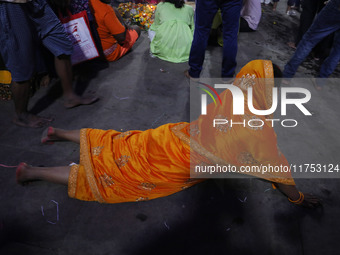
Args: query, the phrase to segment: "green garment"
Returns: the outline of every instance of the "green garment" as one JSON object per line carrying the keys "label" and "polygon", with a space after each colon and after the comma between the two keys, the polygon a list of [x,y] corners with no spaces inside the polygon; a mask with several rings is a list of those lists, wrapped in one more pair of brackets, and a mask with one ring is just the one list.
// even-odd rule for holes
{"label": "green garment", "polygon": [[151,53],[160,59],[175,63],[179,63],[188,61],[193,38],[194,24],[194,12],[192,6],[185,5],[181,8],[176,8],[173,4],[166,2],[162,2],[157,5],[154,22],[150,28],[152,30],[156,32],[150,46]]}
{"label": "green garment", "polygon": [[223,46],[223,42],[222,25],[222,19],[221,10],[219,9],[214,18],[212,26],[212,30],[216,30],[217,36],[217,42],[222,48]]}

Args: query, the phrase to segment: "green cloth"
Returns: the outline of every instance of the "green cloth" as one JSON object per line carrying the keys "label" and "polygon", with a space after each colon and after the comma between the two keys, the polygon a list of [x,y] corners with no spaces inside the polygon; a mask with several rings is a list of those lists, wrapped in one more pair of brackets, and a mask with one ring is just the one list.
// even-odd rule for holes
{"label": "green cloth", "polygon": [[175,63],[179,63],[188,61],[193,38],[194,24],[194,12],[192,6],[185,5],[181,8],[176,8],[173,4],[166,2],[162,2],[157,5],[154,22],[150,28],[151,30],[155,31],[155,36],[152,41],[150,47],[151,53],[160,59]]}
{"label": "green cloth", "polygon": [[219,9],[214,18],[212,26],[212,29],[215,29],[217,32],[217,42],[222,48],[223,46],[223,42],[222,25],[222,19],[221,10]]}

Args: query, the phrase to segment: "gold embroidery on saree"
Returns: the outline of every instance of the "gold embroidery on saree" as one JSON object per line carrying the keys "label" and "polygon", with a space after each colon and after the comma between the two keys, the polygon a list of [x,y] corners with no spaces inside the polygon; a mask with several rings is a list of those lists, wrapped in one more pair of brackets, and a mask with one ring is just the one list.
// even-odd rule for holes
{"label": "gold embroidery on saree", "polygon": [[140,197],[136,199],[136,202],[145,201],[149,200],[149,198],[147,197]]}
{"label": "gold embroidery on saree", "polygon": [[200,131],[197,124],[193,125],[190,125],[187,127],[189,131],[190,135],[190,136],[195,137],[193,136],[198,136],[200,133]]}
{"label": "gold embroidery on saree", "polygon": [[242,90],[246,90],[250,87],[253,87],[256,83],[256,75],[254,74],[245,74],[247,75],[243,75],[240,79],[240,83],[239,85]]}
{"label": "gold embroidery on saree", "polygon": [[154,189],[156,186],[155,184],[151,183],[140,183],[138,187],[138,188],[150,191]]}
{"label": "gold embroidery on saree", "polygon": [[105,173],[105,174],[99,177],[99,179],[101,183],[104,188],[107,188],[115,184],[112,177],[110,176]]}
{"label": "gold embroidery on saree", "polygon": [[70,171],[68,182],[68,195],[73,198],[75,198],[76,194],[77,182],[78,173],[79,169],[79,165],[72,165]]}
{"label": "gold embroidery on saree", "polygon": [[224,116],[220,114],[217,115],[213,118],[216,119],[223,119],[227,120],[227,123],[220,124],[218,123],[216,124],[216,128],[219,132],[226,133],[231,129],[229,122],[230,124],[230,122],[227,117],[228,116]]}
{"label": "gold embroidery on saree", "polygon": [[121,156],[117,159],[115,161],[119,169],[120,168],[121,168],[126,165],[129,161],[130,156],[124,155]]}
{"label": "gold embroidery on saree", "polygon": [[[272,106],[272,90],[274,86],[274,80],[272,62],[270,61],[263,61],[264,65],[265,77],[265,92],[266,102],[268,106]],[[272,114],[271,117],[272,119]]]}
{"label": "gold embroidery on saree", "polygon": [[97,156],[99,156],[101,152],[104,147],[105,146],[99,146],[92,148],[92,155]]}
{"label": "gold embroidery on saree", "polygon": [[84,168],[87,180],[94,196],[98,202],[104,203],[105,201],[101,195],[96,182],[96,179],[94,175],[92,162],[90,159],[89,151],[87,142],[87,129],[81,129],[80,134],[80,164],[84,165]]}
{"label": "gold embroidery on saree", "polygon": [[[252,130],[261,130],[263,129],[263,125],[261,124],[263,124],[259,119],[259,118],[253,115],[251,115],[247,113],[244,116],[244,120],[245,120],[247,124],[246,127]],[[250,124],[249,122],[250,120]]]}
{"label": "gold embroidery on saree", "polygon": [[239,154],[237,158],[238,162],[242,164],[249,164],[256,165],[261,163],[259,162],[255,159],[254,158],[251,153],[247,152],[243,152]]}
{"label": "gold embroidery on saree", "polygon": [[126,132],[121,133],[118,135],[116,135],[113,139],[117,140],[125,137],[126,136],[130,135],[132,133],[130,131],[126,131]]}

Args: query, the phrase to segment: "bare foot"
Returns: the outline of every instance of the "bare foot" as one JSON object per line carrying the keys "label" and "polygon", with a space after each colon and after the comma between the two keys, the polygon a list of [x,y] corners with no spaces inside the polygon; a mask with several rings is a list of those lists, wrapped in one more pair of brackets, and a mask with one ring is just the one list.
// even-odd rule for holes
{"label": "bare foot", "polygon": [[296,49],[296,46],[294,42],[288,42],[287,45],[291,48]]}
{"label": "bare foot", "polygon": [[196,82],[199,81],[199,78],[195,78],[191,76],[190,77],[189,70],[186,70],[184,73],[184,75],[192,81]]}
{"label": "bare foot", "polygon": [[23,113],[18,116],[14,117],[12,121],[13,123],[19,126],[33,128],[40,128],[46,125],[50,122],[53,121],[53,118],[48,118],[35,115],[28,113]]}
{"label": "bare foot", "polygon": [[47,128],[43,131],[41,139],[41,143],[44,144],[54,144],[55,141],[60,141],[60,139],[56,136],[55,131],[55,129],[51,126]]}
{"label": "bare foot", "polygon": [[76,95],[72,95],[71,97],[66,98],[64,102],[64,106],[68,109],[76,107],[82,105],[89,105],[94,103],[98,101],[99,99],[99,98],[93,95],[83,96],[81,97]]}
{"label": "bare foot", "polygon": [[48,86],[50,82],[50,76],[47,74],[45,75],[42,77],[41,76],[40,83],[40,87],[48,87]]}
{"label": "bare foot", "polygon": [[29,183],[29,181],[33,180],[30,177],[29,171],[30,167],[29,165],[23,162],[21,163],[20,163],[16,170],[16,178],[17,184],[24,185],[30,184]]}

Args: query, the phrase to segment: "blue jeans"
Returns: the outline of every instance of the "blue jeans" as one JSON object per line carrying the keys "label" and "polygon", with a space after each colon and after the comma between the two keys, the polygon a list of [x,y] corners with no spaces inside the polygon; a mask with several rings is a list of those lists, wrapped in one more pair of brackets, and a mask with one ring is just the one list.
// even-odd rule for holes
{"label": "blue jeans", "polygon": [[237,38],[239,26],[239,21],[242,4],[242,0],[196,0],[195,23],[195,27],[193,40],[190,53],[189,62],[190,67],[189,72],[190,76],[197,78],[200,76],[203,64],[207,45],[213,20],[219,8],[221,8],[223,24],[223,44],[222,77],[233,77],[236,68],[237,42]]}
{"label": "blue jeans", "polygon": [[299,43],[294,55],[286,65],[283,72],[283,77],[288,78],[292,78],[295,74],[299,66],[305,59],[309,54],[316,44],[322,40],[323,38],[332,33],[335,32],[335,35],[332,48],[329,56],[326,58],[321,67],[320,72],[318,77],[322,78],[326,78],[330,76],[335,69],[337,65],[340,60],[340,0],[330,0],[330,2],[324,7],[315,20],[309,29],[305,34]]}

